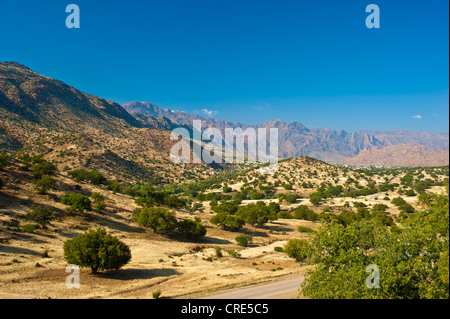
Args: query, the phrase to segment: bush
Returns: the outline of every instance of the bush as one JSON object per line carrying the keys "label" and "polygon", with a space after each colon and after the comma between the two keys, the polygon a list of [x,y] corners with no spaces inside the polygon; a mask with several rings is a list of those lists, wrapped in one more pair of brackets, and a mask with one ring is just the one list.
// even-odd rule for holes
{"label": "bush", "polygon": [[308,248],[309,246],[307,241],[303,239],[292,239],[288,241],[288,242],[284,247],[284,251],[290,258],[294,258],[297,261],[302,261],[306,259],[308,255]]}
{"label": "bush", "polygon": [[22,231],[23,231],[27,233],[33,233],[37,228],[37,226],[33,224],[27,224],[22,227]]}
{"label": "bush", "polygon": [[278,246],[276,246],[275,248],[274,246],[274,251],[277,252],[283,252],[283,248]]}
{"label": "bush", "polygon": [[172,234],[177,227],[177,220],[174,212],[162,207],[145,207],[135,210],[133,214],[133,220],[142,225],[146,227],[150,227],[155,233],[162,234]]}
{"label": "bush", "polygon": [[268,222],[271,219],[273,219],[268,207],[262,201],[255,204],[249,204],[245,206],[240,206],[237,211],[236,215],[244,220],[244,222],[253,225],[258,224],[256,225],[261,226]]}
{"label": "bush", "polygon": [[100,270],[119,269],[130,261],[131,257],[131,253],[129,247],[118,239],[106,233],[106,231],[102,229],[98,229],[96,230],[91,230],[83,234],[78,235],[72,239],[68,240],[64,243],[64,257],[68,264],[74,264],[83,267],[87,267],[91,268],[91,272],[95,274]]}
{"label": "bush", "polygon": [[400,206],[407,203],[406,202],[403,198],[399,197],[397,197],[392,200],[392,204],[397,205],[395,206]]}
{"label": "bush", "polygon": [[316,221],[319,219],[319,215],[312,210],[307,207],[308,206],[302,205],[300,206],[294,210],[294,218],[299,219],[301,219],[311,221]]}
{"label": "bush", "polygon": [[191,239],[198,239],[204,236],[205,236],[207,231],[205,226],[202,225],[199,218],[197,218],[194,220],[186,219],[178,223],[177,227],[180,233],[184,236]]}
{"label": "bush", "polygon": [[47,191],[56,189],[56,183],[55,179],[54,179],[48,175],[43,175],[41,178],[36,181],[35,182],[35,187],[38,193],[42,195],[47,193]]}
{"label": "bush", "polygon": [[219,258],[223,257],[222,248],[220,246],[216,246],[215,249],[215,253],[217,258]]}
{"label": "bush", "polygon": [[221,226],[223,229],[233,231],[237,231],[242,228],[242,227],[245,223],[245,221],[240,217],[226,213],[219,213],[217,214],[211,218],[210,222],[217,225]]}
{"label": "bush", "polygon": [[309,199],[311,203],[315,205],[320,203],[321,199],[322,201],[322,196],[321,194],[316,192],[316,193],[311,194]]}
{"label": "bush", "polygon": [[235,250],[231,249],[225,251],[231,256],[235,258],[237,258],[241,256],[241,254]]}
{"label": "bush", "polygon": [[35,178],[40,178],[45,175],[54,175],[54,174],[56,171],[56,166],[53,164],[44,160],[43,161],[42,163],[37,163],[33,165],[32,170],[33,174]]}
{"label": "bush", "polygon": [[94,185],[98,185],[105,184],[107,183],[107,179],[100,173],[94,170],[89,171],[82,169],[78,169],[80,170],[73,170],[68,172],[68,174],[78,182],[86,181]]}
{"label": "bush", "polygon": [[10,161],[10,156],[6,153],[2,151],[1,153],[0,151],[0,169],[4,169],[3,168],[9,165]]}
{"label": "bush", "polygon": [[295,203],[297,200],[299,196],[296,194],[288,194],[285,198],[286,201],[290,203]]}
{"label": "bush", "polygon": [[405,190],[405,195],[408,196],[414,196],[417,194],[413,191],[415,190],[410,189],[406,191]]}
{"label": "bush", "polygon": [[54,217],[53,212],[51,208],[47,206],[40,206],[32,205],[31,207],[31,211],[26,214],[26,218],[29,220],[33,221],[38,225],[42,227],[43,227],[47,224],[52,220],[54,219]]}
{"label": "bush", "polygon": [[236,237],[235,238],[235,239],[238,244],[239,245],[243,247],[247,247],[250,242],[252,242],[252,236],[248,235],[240,235]]}
{"label": "bush", "polygon": [[300,226],[302,225],[298,226],[298,230],[299,232],[310,233],[315,233],[315,230],[312,229],[308,227],[302,226]]}
{"label": "bush", "polygon": [[61,197],[61,202],[66,205],[67,205],[71,206],[67,209],[69,212],[77,212],[82,213],[85,211],[90,211],[92,210],[91,206],[91,202],[88,197],[82,194],[70,192],[65,194]]}

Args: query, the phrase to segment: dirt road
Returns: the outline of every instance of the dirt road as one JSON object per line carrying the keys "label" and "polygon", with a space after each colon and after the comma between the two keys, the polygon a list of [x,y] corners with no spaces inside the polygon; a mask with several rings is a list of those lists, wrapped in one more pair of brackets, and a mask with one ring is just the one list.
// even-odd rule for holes
{"label": "dirt road", "polygon": [[255,286],[236,288],[232,289],[225,292],[221,292],[203,297],[199,299],[291,299],[296,298],[299,294],[299,288],[304,279],[304,276],[296,275],[266,283],[254,285]]}

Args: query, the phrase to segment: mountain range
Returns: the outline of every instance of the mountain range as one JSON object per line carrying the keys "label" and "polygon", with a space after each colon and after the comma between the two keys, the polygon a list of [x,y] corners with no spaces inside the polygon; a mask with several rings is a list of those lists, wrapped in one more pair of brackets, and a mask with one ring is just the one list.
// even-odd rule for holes
{"label": "mountain range", "polygon": [[[363,130],[350,133],[343,130],[335,130],[327,128],[308,128],[298,121],[287,123],[279,119],[256,125],[249,125],[212,118],[205,118],[198,115],[180,111],[173,111],[167,108],[162,109],[152,103],[135,101],[121,105],[130,113],[143,119],[164,119],[179,125],[192,126],[192,120],[202,120],[202,127],[214,127],[219,129],[223,135],[225,127],[246,129],[247,128],[278,128],[279,136],[279,156],[282,158],[297,157],[305,155],[329,162],[340,162],[358,155],[361,151],[366,150],[378,149],[399,144],[404,144],[413,146],[424,145],[430,150],[430,156],[435,156],[434,150],[444,151],[449,149],[449,133],[441,133],[413,132],[401,130],[385,131],[373,131]],[[439,162],[443,165],[448,165],[448,160]],[[421,150],[421,154],[425,155],[427,151]],[[357,157],[352,163],[358,164]],[[387,162],[382,160],[375,163]]]}

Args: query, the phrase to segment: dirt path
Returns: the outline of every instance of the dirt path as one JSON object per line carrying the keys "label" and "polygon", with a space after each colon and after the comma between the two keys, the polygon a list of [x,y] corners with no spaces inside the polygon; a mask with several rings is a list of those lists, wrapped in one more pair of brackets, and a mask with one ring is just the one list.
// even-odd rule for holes
{"label": "dirt path", "polygon": [[295,275],[276,280],[266,283],[254,285],[255,286],[236,288],[223,293],[223,291],[215,294],[202,297],[199,299],[291,299],[296,298],[299,294],[299,288],[304,279],[304,276]]}

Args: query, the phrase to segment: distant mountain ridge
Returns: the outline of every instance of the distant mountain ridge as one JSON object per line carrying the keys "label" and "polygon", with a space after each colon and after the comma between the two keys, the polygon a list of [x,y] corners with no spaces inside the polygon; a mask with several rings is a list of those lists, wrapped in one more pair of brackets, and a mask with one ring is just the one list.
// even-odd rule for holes
{"label": "distant mountain ridge", "polygon": [[270,128],[275,127],[279,129],[279,154],[280,158],[297,157],[304,155],[313,157],[330,162],[339,162],[347,158],[351,158],[357,155],[363,150],[369,150],[398,144],[423,145],[436,150],[449,150],[449,133],[442,133],[412,132],[403,130],[389,131],[374,131],[362,130],[350,133],[343,130],[337,130],[325,128],[308,128],[298,121],[287,123],[279,119],[256,125],[250,125],[212,118],[205,118],[198,115],[179,111],[173,111],[167,108],[163,110],[150,102],[131,102],[122,105],[129,113],[134,115],[138,114],[157,118],[162,116],[179,125],[192,126],[192,120],[202,120],[203,127],[217,127],[223,132],[225,127],[245,129],[249,127],[256,128]]}
{"label": "distant mountain ridge", "polygon": [[342,161],[343,164],[356,165],[367,165],[388,166],[411,167],[423,167],[444,166],[449,165],[449,150],[437,150],[421,145],[395,144],[380,149],[375,147],[371,150],[363,150],[356,156]]}

